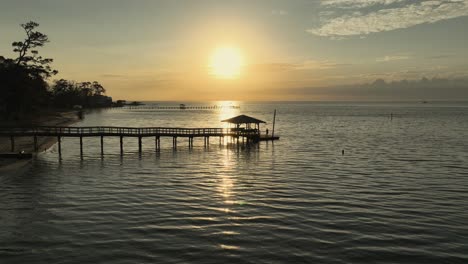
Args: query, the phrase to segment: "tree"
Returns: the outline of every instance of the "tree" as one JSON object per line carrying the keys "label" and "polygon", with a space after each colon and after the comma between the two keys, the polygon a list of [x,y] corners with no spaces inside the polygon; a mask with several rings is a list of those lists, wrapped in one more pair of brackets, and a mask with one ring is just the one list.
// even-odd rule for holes
{"label": "tree", "polygon": [[106,92],[105,88],[99,83],[96,81],[94,81],[91,85],[93,93],[95,94],[93,95],[101,95]]}
{"label": "tree", "polygon": [[0,112],[1,116],[8,118],[20,119],[22,114],[31,113],[35,111],[42,105],[46,105],[47,93],[47,83],[39,76],[31,75],[30,71],[24,67],[16,65],[15,60],[0,58]]}
{"label": "tree", "polygon": [[44,58],[40,56],[38,50],[35,48],[42,47],[49,42],[48,36],[42,33],[35,30],[39,25],[38,23],[31,21],[25,24],[21,24],[21,26],[24,30],[26,34],[26,37],[24,41],[13,42],[12,45],[14,47],[13,51],[18,53],[18,56],[15,60],[17,66],[22,66],[30,70],[30,73],[37,76],[40,76],[45,79],[50,77],[58,73],[58,71],[52,69],[50,65],[54,60],[50,58]]}

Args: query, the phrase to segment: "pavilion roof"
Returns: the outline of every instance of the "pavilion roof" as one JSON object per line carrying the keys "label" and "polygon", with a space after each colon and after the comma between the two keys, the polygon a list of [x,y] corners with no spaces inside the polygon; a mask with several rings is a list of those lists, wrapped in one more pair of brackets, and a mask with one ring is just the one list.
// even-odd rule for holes
{"label": "pavilion roof", "polygon": [[267,122],[248,116],[244,115],[241,115],[228,119],[220,121],[222,122],[226,122],[236,124],[246,124],[253,123],[257,124],[261,123],[265,123]]}

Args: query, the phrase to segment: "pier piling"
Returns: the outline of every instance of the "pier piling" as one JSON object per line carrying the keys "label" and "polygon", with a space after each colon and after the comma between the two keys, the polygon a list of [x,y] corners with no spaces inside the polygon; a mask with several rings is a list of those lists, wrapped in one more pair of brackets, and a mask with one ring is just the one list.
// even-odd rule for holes
{"label": "pier piling", "polygon": [[142,136],[138,137],[138,146],[139,154],[143,153],[142,152],[142,137],[140,137]]}
{"label": "pier piling", "polygon": [[11,152],[14,152],[15,148],[15,141],[14,136],[12,136],[10,137],[11,147]]}
{"label": "pier piling", "polygon": [[37,152],[38,150],[38,140],[36,134],[34,137],[34,151]]}
{"label": "pier piling", "polygon": [[123,136],[120,136],[120,153],[122,157],[123,155]]}
{"label": "pier piling", "polygon": [[161,137],[157,136],[155,138],[155,148],[156,152],[159,152],[160,148],[160,138]]}
{"label": "pier piling", "polygon": [[83,158],[83,138],[84,137],[80,136],[80,157]]}
{"label": "pier piling", "polygon": [[174,150],[177,149],[177,137],[173,137],[173,148]]}
{"label": "pier piling", "polygon": [[101,136],[100,139],[101,153],[101,155],[104,155],[104,148],[103,144],[104,144],[103,140],[104,136]]}
{"label": "pier piling", "polygon": [[58,152],[60,159],[62,155],[61,154],[61,137],[59,136],[57,137],[58,143]]}

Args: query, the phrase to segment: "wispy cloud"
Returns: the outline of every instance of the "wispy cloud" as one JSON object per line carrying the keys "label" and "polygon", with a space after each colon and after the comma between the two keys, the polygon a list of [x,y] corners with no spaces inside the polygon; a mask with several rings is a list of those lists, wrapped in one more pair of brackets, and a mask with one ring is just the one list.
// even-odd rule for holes
{"label": "wispy cloud", "polygon": [[362,8],[371,6],[376,5],[389,5],[401,2],[403,2],[406,0],[324,0],[323,2],[322,0],[322,5],[327,6],[331,6],[341,8]]}
{"label": "wispy cloud", "polygon": [[406,60],[410,58],[409,56],[405,55],[386,55],[388,56],[381,57],[376,59],[377,62],[387,62],[401,60]]}
{"label": "wispy cloud", "polygon": [[426,57],[426,59],[440,59],[451,58],[455,56],[454,54],[441,54],[437,55],[434,55]]}
{"label": "wispy cloud", "polygon": [[128,76],[117,74],[101,74],[100,76],[104,78],[123,78]]}
{"label": "wispy cloud", "polygon": [[284,16],[288,14],[288,12],[284,10],[273,10],[272,9],[271,14],[274,15]]}
{"label": "wispy cloud", "polygon": [[[340,7],[352,7],[352,9],[337,16],[330,16],[330,11],[323,16],[321,25],[307,30],[309,33],[320,36],[337,38],[350,36],[361,35],[406,28],[421,24],[430,23],[434,23],[440,21],[468,15],[468,0],[442,0],[420,1],[416,2],[407,0],[327,0],[321,3],[326,8],[332,7],[336,8]],[[362,9],[374,5],[380,4],[379,8],[374,8],[371,11]]]}
{"label": "wispy cloud", "polygon": [[322,100],[406,100],[411,100],[420,101],[421,99],[434,100],[459,100],[459,98],[468,96],[468,80],[466,77],[462,78],[446,78],[432,77],[428,76],[412,80],[403,79],[390,81],[382,79],[375,79],[368,82],[348,85],[321,86],[315,87],[291,88],[286,89],[282,88],[277,89],[276,93],[280,94],[284,97],[292,97],[296,99],[315,98]]}
{"label": "wispy cloud", "polygon": [[319,61],[317,60],[307,60],[302,62],[296,63],[275,63],[253,64],[249,65],[249,71],[272,72],[294,71],[297,70],[324,70],[333,69],[339,67],[343,67],[351,64],[338,63],[326,60]]}

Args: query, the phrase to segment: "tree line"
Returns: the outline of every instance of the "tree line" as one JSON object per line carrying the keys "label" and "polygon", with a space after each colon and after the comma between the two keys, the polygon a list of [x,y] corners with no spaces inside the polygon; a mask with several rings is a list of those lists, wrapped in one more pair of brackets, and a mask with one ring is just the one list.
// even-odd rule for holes
{"label": "tree line", "polygon": [[76,105],[87,107],[93,107],[93,97],[98,97],[105,94],[106,90],[102,85],[95,81],[91,82],[78,82],[62,79],[49,82],[47,81],[59,72],[51,67],[53,59],[49,58],[45,58],[39,55],[39,49],[49,42],[48,36],[38,31],[37,32],[38,23],[32,21],[20,25],[26,35],[24,40],[20,41],[16,41],[12,43],[13,51],[16,55],[16,58],[6,58],[0,55],[0,119],[19,119],[23,117],[32,115],[42,109],[59,108],[71,108]]}

